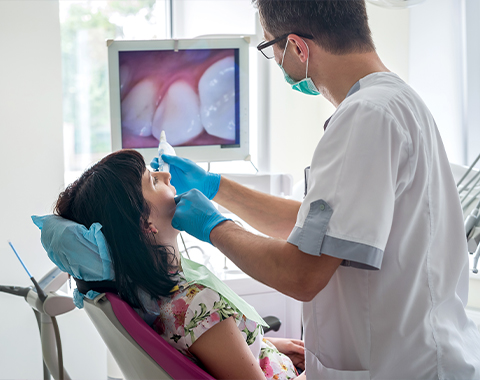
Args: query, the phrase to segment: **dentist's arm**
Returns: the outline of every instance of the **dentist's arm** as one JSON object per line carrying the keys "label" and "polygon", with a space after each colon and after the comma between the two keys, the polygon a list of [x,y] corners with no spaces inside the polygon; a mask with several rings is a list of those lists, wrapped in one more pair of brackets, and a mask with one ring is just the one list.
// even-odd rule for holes
{"label": "dentist's arm", "polygon": [[215,226],[211,231],[210,236],[211,243],[216,247],[246,273],[257,280],[277,290],[282,293],[301,301],[307,302],[313,299],[327,284],[343,260],[326,255],[315,256],[302,252],[294,245],[284,240],[261,237],[248,232],[231,221],[225,221]]}
{"label": "dentist's arm", "polygon": [[247,188],[233,181],[214,173],[207,172],[190,160],[176,156],[162,155],[162,159],[170,165],[170,172],[172,176],[172,185],[177,189],[177,194],[181,194],[193,189],[197,189],[209,199],[215,201],[235,214],[259,231],[269,236],[286,239],[294,227],[298,211],[300,207],[300,202],[288,200],[263,193]]}
{"label": "dentist's arm", "polygon": [[201,240],[211,243],[219,249],[247,274],[261,282],[285,294],[302,301],[310,301],[320,291],[325,287],[340,264],[343,260],[325,255],[315,256],[302,252],[295,246],[284,240],[263,237],[252,234],[221,215],[207,198],[199,191],[195,189],[176,197],[177,207],[172,222],[172,226],[179,230],[185,231]]}
{"label": "dentist's arm", "polygon": [[250,189],[224,177],[221,177],[220,185],[218,191],[213,200],[235,214],[254,228],[259,231],[269,236],[283,239],[287,239],[294,227],[301,203],[297,201],[277,197]]}

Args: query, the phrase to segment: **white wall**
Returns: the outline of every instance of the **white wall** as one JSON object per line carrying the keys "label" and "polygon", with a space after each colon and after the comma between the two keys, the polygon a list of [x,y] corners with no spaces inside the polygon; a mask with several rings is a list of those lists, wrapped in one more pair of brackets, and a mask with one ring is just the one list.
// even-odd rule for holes
{"label": "white wall", "polygon": [[[293,175],[295,183],[303,179],[303,169],[309,165],[315,148],[323,134],[324,123],[334,112],[335,108],[321,96],[308,96],[295,91],[285,82],[282,72],[275,63],[271,61],[270,77],[271,143],[271,172],[285,172]],[[367,10],[374,41],[379,55],[387,67],[408,82],[409,70],[409,10],[393,10],[381,8],[373,5],[368,5]],[[291,149],[295,149],[293,161]]]}
{"label": "white wall", "polygon": [[465,92],[466,96],[466,120],[465,124],[467,131],[467,162],[471,164],[480,152],[480,105],[480,45],[478,38],[480,35],[480,1],[462,0],[465,2],[466,38],[466,56],[467,62],[466,67],[467,87]]}
{"label": "white wall", "polygon": [[[7,285],[31,286],[28,277],[7,244],[7,240],[11,240],[34,277],[38,279],[53,266],[40,244],[39,232],[30,219],[31,214],[43,214],[51,212],[51,207],[63,186],[62,97],[59,12],[58,1],[5,1],[0,1],[0,44],[1,48],[0,71],[0,113],[2,120],[0,135],[2,146],[0,151],[1,173],[0,200],[0,284]],[[0,379],[39,379],[43,377],[39,333],[33,312],[22,298],[0,293]],[[73,377],[87,379],[106,379],[106,369],[96,368],[95,347],[99,347],[100,353],[105,359],[106,353],[91,324],[81,312],[77,311],[58,318],[64,344],[66,366]],[[92,360],[94,371],[82,364],[77,358],[83,358],[87,363]],[[104,358],[101,363],[106,366]]]}
{"label": "white wall", "polygon": [[463,79],[464,71],[462,60],[464,52],[463,48],[462,25],[462,6],[463,0],[427,0],[427,1],[411,9],[410,28],[411,39],[410,50],[410,83],[423,99],[434,116],[445,146],[449,160],[454,163],[465,164],[466,159],[462,131],[465,126],[463,104],[464,94]]}

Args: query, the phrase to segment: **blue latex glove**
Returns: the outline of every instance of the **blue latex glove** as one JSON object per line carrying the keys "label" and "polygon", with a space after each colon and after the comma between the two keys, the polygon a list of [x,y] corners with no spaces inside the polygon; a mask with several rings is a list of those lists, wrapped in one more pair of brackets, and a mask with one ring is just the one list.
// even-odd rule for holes
{"label": "blue latex glove", "polygon": [[230,220],[221,215],[209,200],[197,189],[193,189],[176,197],[175,201],[177,205],[175,213],[172,221],[172,225],[176,230],[185,231],[191,235],[201,240],[212,244],[210,240],[210,234],[213,228],[223,221]]}
{"label": "blue latex glove", "polygon": [[220,183],[221,176],[218,174],[208,172],[203,169],[190,160],[176,156],[173,156],[164,154],[161,158],[170,165],[170,173],[172,177],[171,181],[172,185],[176,188],[177,194],[184,193],[192,189],[197,189],[205,195],[210,200],[214,198],[218,191]]}
{"label": "blue latex glove", "polygon": [[159,160],[157,156],[153,158],[150,164],[150,165],[154,171],[158,171],[159,167]]}

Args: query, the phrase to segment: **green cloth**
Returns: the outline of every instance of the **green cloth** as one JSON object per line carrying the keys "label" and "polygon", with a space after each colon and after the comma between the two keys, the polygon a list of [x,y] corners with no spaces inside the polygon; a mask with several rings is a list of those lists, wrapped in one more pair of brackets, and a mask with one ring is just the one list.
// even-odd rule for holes
{"label": "green cloth", "polygon": [[216,291],[226,299],[247,318],[263,326],[270,327],[260,316],[253,307],[246,302],[217,277],[207,268],[203,265],[183,257],[181,259],[181,265],[187,282],[194,282],[212,289]]}

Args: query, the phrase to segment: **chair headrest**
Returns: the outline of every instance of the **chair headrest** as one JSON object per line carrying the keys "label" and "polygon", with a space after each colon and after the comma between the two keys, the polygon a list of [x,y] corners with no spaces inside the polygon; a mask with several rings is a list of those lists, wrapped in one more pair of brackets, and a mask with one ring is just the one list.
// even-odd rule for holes
{"label": "chair headrest", "polygon": [[114,279],[114,271],[106,240],[101,230],[102,226],[98,223],[93,223],[89,229],[82,225],[56,215],[46,215],[44,216],[32,216],[33,223],[41,230],[41,242],[51,261],[63,271],[68,273],[74,277],[86,281],[102,281]]}
{"label": "chair headrest", "polygon": [[[55,215],[46,215],[44,216],[32,216],[33,223],[41,230],[41,242],[51,261],[63,271],[68,273],[76,279],[83,280],[81,286],[74,290],[73,301],[78,308],[83,308],[83,297],[93,299],[100,294],[97,290],[115,292],[114,281],[115,276],[113,266],[107,243],[101,229],[101,223],[93,223],[88,229],[83,225]],[[138,289],[138,295],[144,309],[148,312],[155,315],[159,315],[159,307],[155,299],[141,289]],[[108,282],[107,288],[101,288]]]}

